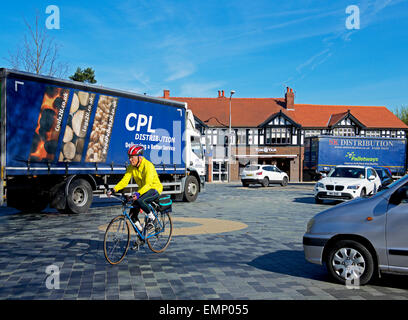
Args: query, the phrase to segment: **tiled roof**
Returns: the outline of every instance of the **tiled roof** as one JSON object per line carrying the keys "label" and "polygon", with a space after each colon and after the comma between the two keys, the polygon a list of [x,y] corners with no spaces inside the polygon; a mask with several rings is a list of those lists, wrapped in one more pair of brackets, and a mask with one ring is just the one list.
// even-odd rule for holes
{"label": "tiled roof", "polygon": [[[231,103],[231,123],[233,127],[256,127],[272,115],[284,109],[285,102],[283,98],[232,98]],[[186,102],[188,104],[188,108],[192,110],[194,115],[209,126],[219,127],[224,125],[225,127],[229,127],[229,105],[230,99],[225,97],[217,98],[204,98],[170,97],[171,100]]]}
{"label": "tiled roof", "polygon": [[[347,114],[348,110],[352,116],[367,128],[374,128],[408,129],[408,126],[384,106],[351,106],[329,105],[295,104],[293,109],[286,109],[285,98],[231,98],[231,123],[232,127],[257,127],[274,114],[278,113],[281,111],[294,121],[303,127],[316,128],[325,128],[336,123]],[[229,127],[229,105],[230,101],[229,97],[222,96],[217,98],[165,97],[169,99],[179,101],[186,102],[196,117],[211,127]]]}
{"label": "tiled roof", "polygon": [[339,120],[339,117],[344,117],[345,113],[349,110],[351,115],[352,115],[367,128],[381,128],[408,129],[408,126],[404,123],[388,109],[382,106],[345,106],[323,105],[317,105],[295,104],[296,116],[300,123],[304,127],[327,127],[331,118],[330,124],[334,124],[334,121]]}

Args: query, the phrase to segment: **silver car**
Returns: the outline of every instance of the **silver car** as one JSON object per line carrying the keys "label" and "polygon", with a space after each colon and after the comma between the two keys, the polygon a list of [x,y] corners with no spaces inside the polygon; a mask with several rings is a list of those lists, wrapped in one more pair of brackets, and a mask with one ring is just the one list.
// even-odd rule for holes
{"label": "silver car", "polygon": [[366,284],[374,276],[384,273],[395,273],[408,274],[408,174],[383,189],[370,198],[360,198],[335,206],[320,213],[313,217],[308,223],[306,232],[303,238],[304,251],[306,260],[316,264],[325,264],[330,274],[339,282],[345,284],[356,281],[360,284]]}

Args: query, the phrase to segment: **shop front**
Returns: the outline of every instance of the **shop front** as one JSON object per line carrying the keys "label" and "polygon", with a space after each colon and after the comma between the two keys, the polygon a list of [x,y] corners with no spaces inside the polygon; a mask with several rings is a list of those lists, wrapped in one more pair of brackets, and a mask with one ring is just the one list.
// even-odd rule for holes
{"label": "shop front", "polygon": [[238,149],[240,152],[233,153],[233,160],[231,163],[231,181],[239,181],[241,173],[245,166],[250,164],[271,165],[276,165],[281,170],[287,173],[291,182],[297,182],[302,180],[303,147],[291,147],[293,146],[285,147],[250,147]]}

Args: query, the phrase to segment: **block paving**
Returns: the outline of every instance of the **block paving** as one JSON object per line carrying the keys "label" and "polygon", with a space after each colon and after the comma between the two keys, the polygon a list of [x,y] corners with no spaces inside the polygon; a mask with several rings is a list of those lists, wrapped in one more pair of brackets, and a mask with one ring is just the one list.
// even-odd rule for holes
{"label": "block paving", "polygon": [[[329,204],[318,205],[314,203],[311,184],[291,184],[286,187],[272,186],[267,188],[255,187],[244,188],[239,183],[208,184],[195,203],[173,202],[174,229],[186,230],[198,224],[183,218],[204,218],[219,219],[219,223],[225,225],[225,232],[196,234],[181,234],[173,237],[171,244],[164,253],[156,254],[150,251],[147,245],[138,251],[129,251],[124,261],[116,266],[108,265],[103,254],[103,231],[98,229],[120,213],[121,207],[113,199],[97,199],[88,213],[79,215],[62,214],[48,208],[40,213],[20,213],[10,208],[0,208],[0,299],[21,300],[227,300],[402,300],[408,298],[408,276],[386,275],[370,284],[356,289],[350,289],[331,281],[324,267],[308,263],[304,258],[302,239],[307,222],[315,214],[333,205]],[[48,289],[46,284],[50,274],[45,271],[51,264],[59,268],[59,288]],[[228,231],[228,221],[240,222],[248,227],[234,231]]]}

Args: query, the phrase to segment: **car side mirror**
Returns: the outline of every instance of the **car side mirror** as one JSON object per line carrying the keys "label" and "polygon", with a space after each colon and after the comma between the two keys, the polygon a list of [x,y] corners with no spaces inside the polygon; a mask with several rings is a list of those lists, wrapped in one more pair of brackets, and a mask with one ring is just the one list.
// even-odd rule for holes
{"label": "car side mirror", "polygon": [[327,174],[326,173],[322,173],[321,176],[323,178],[327,177]]}
{"label": "car side mirror", "polygon": [[371,180],[375,180],[375,176],[374,175],[370,175],[372,176],[369,176],[368,180],[373,181]]}

